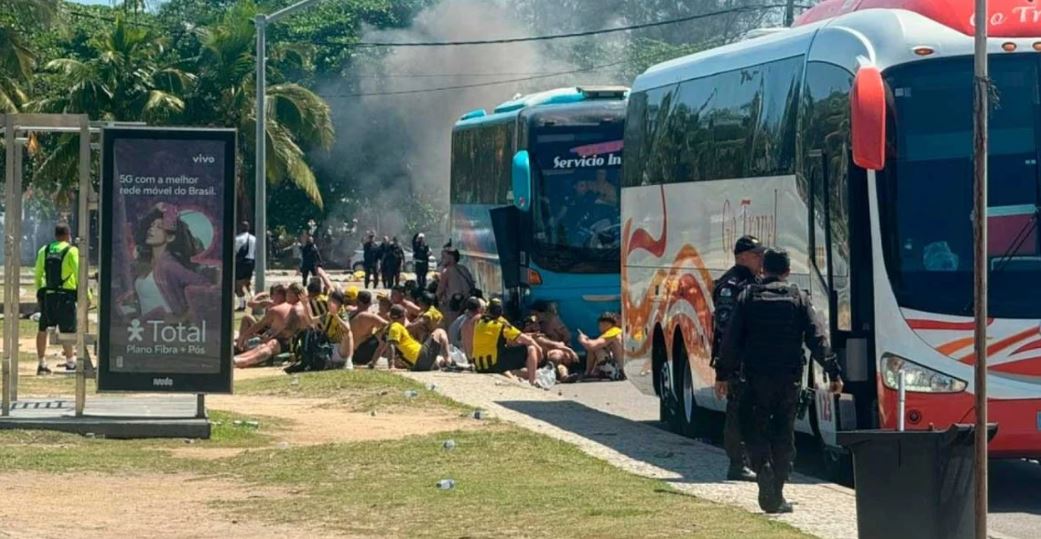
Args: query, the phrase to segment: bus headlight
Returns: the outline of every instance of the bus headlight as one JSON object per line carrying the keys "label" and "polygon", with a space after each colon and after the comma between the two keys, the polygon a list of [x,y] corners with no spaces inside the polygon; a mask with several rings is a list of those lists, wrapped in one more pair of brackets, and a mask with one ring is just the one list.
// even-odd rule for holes
{"label": "bus headlight", "polygon": [[928,368],[901,357],[887,353],[882,356],[882,379],[886,387],[895,390],[899,389],[899,375],[902,371],[905,376],[905,389],[909,392],[938,393],[954,393],[964,391],[967,386],[966,382]]}

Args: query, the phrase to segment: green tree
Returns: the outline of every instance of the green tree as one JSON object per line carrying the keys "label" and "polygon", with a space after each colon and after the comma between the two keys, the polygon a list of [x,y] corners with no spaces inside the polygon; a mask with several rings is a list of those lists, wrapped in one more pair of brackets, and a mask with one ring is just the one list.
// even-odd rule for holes
{"label": "green tree", "polygon": [[[30,103],[32,109],[43,112],[86,114],[93,119],[120,121],[145,121],[151,123],[164,123],[179,117],[185,106],[184,97],[194,82],[195,76],[166,61],[164,40],[147,27],[127,23],[122,15],[117,15],[111,27],[91,38],[85,60],[75,57],[60,58],[48,61],[42,69],[51,79],[47,83],[53,90],[53,94]],[[75,136],[63,136],[45,142],[33,184],[58,193],[77,177],[78,141]]]}
{"label": "green tree", "polygon": [[[239,191],[241,209],[250,207],[245,181],[254,153],[255,104],[254,53],[255,36],[252,20],[257,7],[249,2],[243,2],[232,7],[217,24],[197,31],[202,47],[197,62],[199,69],[199,84],[189,103],[189,118],[195,123],[236,127],[239,133]],[[278,68],[272,68],[268,77],[273,83],[267,87],[267,116],[266,129],[267,181],[275,186],[287,181],[304,192],[317,207],[322,208],[322,198],[314,173],[306,159],[305,150],[312,147],[328,149],[333,144],[334,132],[329,106],[320,96],[298,84],[285,82]],[[273,66],[284,65],[306,66],[310,61],[305,48],[290,45],[270,46]]]}
{"label": "green tree", "polygon": [[28,95],[25,89],[30,81],[36,64],[37,56],[28,36],[42,26],[50,25],[55,19],[58,11],[58,0],[0,0],[0,112],[13,112],[18,110],[28,101]]}

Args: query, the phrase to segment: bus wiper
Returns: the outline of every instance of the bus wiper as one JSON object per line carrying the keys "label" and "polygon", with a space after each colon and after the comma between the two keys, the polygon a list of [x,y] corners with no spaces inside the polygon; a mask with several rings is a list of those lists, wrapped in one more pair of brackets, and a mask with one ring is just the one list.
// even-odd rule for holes
{"label": "bus wiper", "polygon": [[1006,250],[997,260],[990,272],[991,277],[1003,271],[1019,252],[1025,242],[1037,228],[1040,209],[1036,205],[1033,214],[1018,232]]}

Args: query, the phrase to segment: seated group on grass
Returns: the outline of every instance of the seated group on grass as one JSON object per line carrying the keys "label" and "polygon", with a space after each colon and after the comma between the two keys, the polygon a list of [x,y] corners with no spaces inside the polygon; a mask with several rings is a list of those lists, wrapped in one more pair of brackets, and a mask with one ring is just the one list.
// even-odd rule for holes
{"label": "seated group on grass", "polygon": [[[378,293],[374,309],[372,293],[352,287],[342,290],[333,283],[321,268],[306,290],[298,284],[273,286],[268,294],[259,294],[250,301],[249,308],[265,310],[260,320],[248,315],[242,321],[236,344],[235,367],[262,365],[279,358],[294,362],[286,372],[340,368],[353,369],[356,364],[374,368],[380,358],[386,358],[389,369],[424,371],[441,369],[472,370],[481,373],[502,373],[536,384],[538,368],[551,367],[558,381],[569,382],[591,378],[619,379],[623,377],[619,362],[622,355],[621,330],[615,313],[605,313],[598,318],[601,335],[594,339],[579,331],[577,341],[584,355],[571,346],[572,335],[551,304],[537,303],[528,316],[515,326],[506,319],[502,302],[496,299],[486,302],[480,297],[468,298],[459,317],[449,321],[438,308],[434,293],[405,285],[394,288],[389,295]],[[310,356],[322,355],[321,362]]]}

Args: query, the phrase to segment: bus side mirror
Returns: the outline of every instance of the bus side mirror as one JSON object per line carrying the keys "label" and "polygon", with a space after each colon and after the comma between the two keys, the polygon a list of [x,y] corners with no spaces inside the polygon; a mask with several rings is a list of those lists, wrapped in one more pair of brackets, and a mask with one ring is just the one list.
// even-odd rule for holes
{"label": "bus side mirror", "polygon": [[513,202],[516,207],[526,212],[530,206],[532,186],[531,185],[531,174],[529,154],[526,150],[521,150],[516,153],[513,159],[512,170],[512,182]]}
{"label": "bus side mirror", "polygon": [[885,89],[880,70],[872,65],[860,68],[854,80],[850,103],[851,109],[853,160],[856,165],[868,170],[879,170],[884,169],[886,145],[886,108]]}

